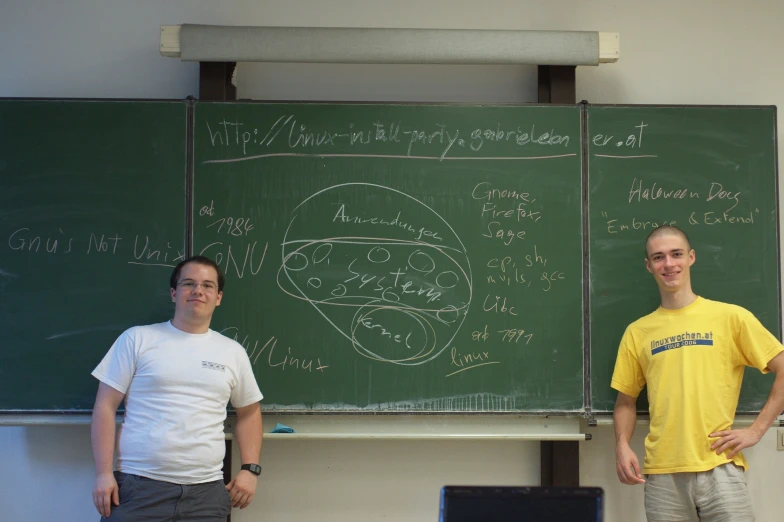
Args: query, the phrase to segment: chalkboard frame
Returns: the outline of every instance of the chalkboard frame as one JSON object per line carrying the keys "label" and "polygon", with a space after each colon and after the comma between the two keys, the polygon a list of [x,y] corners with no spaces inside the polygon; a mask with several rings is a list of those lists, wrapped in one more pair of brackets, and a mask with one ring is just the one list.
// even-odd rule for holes
{"label": "chalkboard frame", "polygon": [[[685,108],[718,109],[732,108],[773,110],[774,170],[776,193],[776,253],[778,268],[776,283],[778,297],[777,318],[779,333],[777,337],[781,341],[784,334],[781,300],[782,293],[781,266],[780,186],[777,115],[777,107],[772,105],[752,105],[730,104],[725,105],[675,104],[591,104],[586,101],[576,104],[498,103],[432,102],[387,102],[291,100],[270,101],[252,100],[239,100],[229,103],[288,104],[297,103],[351,105],[381,104],[386,105],[456,106],[460,107],[505,106],[513,107],[526,106],[566,107],[581,106],[580,116],[581,120],[582,181],[583,287],[583,357],[583,411],[542,411],[460,412],[459,415],[576,416],[591,418],[611,415],[611,410],[592,410],[591,353],[590,338],[591,334],[590,311],[590,240],[588,214],[589,210],[588,159],[590,152],[587,111],[590,107],[627,108],[663,108],[680,109]],[[184,240],[187,255],[191,255],[193,246],[193,217],[194,153],[194,110],[197,105],[211,102],[200,102],[190,97],[183,99],[94,98],[0,97],[0,101],[12,101],[35,102],[39,101],[74,102],[156,102],[185,104],[187,112],[186,139],[185,222]],[[388,411],[284,411],[276,410],[274,414],[318,415],[322,414],[359,415],[417,415],[450,414],[441,412],[413,411],[400,412]],[[8,414],[47,414],[68,415],[90,413],[90,409],[46,410],[0,409],[0,416]],[[738,410],[737,415],[754,415],[759,411]],[[641,414],[648,413],[640,409]]]}

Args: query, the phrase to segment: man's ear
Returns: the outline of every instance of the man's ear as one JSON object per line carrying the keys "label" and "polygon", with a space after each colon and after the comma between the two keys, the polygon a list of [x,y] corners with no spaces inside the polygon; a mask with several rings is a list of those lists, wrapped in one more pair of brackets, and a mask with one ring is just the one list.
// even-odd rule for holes
{"label": "man's ear", "polygon": [[216,304],[216,306],[220,306],[223,294],[222,291],[219,291],[217,295]]}
{"label": "man's ear", "polygon": [[172,302],[176,302],[176,289],[170,288],[170,293],[172,300]]}
{"label": "man's ear", "polygon": [[646,256],[645,261],[646,269],[651,273],[653,273],[653,271],[652,271],[649,259]]}
{"label": "man's ear", "polygon": [[694,249],[691,249],[689,253],[689,266],[692,266],[696,261],[696,254]]}

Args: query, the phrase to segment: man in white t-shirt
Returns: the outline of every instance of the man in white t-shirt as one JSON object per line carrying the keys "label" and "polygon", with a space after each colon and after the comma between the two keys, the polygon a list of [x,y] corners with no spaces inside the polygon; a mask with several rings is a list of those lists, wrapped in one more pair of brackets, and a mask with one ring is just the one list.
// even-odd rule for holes
{"label": "man in white t-shirt", "polygon": [[[221,304],[225,277],[213,260],[196,255],[179,263],[170,277],[170,293],[175,306],[174,317],[168,322],[130,328],[121,334],[92,374],[100,381],[92,417],[91,433],[96,472],[93,501],[103,520],[114,521],[146,520],[209,521],[225,520],[232,507],[246,508],[253,498],[261,469],[258,464],[262,441],[261,394],[254,377],[249,359],[242,346],[209,328],[215,307]],[[224,420],[229,402],[235,408],[237,417],[235,434],[242,460],[242,469],[224,487],[222,467],[225,454]],[[125,414],[117,445],[117,458],[113,469],[116,428],[116,411],[124,399]]]}

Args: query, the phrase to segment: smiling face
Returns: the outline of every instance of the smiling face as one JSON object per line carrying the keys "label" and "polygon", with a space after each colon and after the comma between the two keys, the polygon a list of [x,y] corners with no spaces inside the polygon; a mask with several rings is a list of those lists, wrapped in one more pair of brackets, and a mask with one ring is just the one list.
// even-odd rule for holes
{"label": "smiling face", "polygon": [[175,304],[175,318],[181,318],[186,319],[190,322],[195,321],[204,321],[209,322],[216,306],[219,306],[222,298],[222,291],[218,291],[218,275],[213,267],[195,262],[184,264],[180,272],[176,288],[170,289],[172,300]]}
{"label": "smiling face", "polygon": [[646,262],[646,268],[652,273],[661,292],[676,292],[680,290],[686,290],[691,291],[690,268],[694,263],[696,259],[694,250],[690,248],[689,244],[686,238],[676,233],[665,233],[649,239],[646,248],[647,255]]}

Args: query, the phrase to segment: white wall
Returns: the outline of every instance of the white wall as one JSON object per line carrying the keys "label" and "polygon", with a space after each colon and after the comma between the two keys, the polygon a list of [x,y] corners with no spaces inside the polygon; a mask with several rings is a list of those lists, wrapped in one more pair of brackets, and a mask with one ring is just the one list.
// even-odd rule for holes
{"label": "white wall", "polygon": [[[537,443],[428,441],[336,441],[330,442],[292,441],[278,440],[264,442],[264,468],[254,505],[243,511],[234,510],[231,521],[246,522],[261,520],[310,521],[437,521],[440,488],[446,484],[499,484],[504,485],[537,484],[539,479],[539,453]],[[237,458],[232,466],[240,466]]]}
{"label": "white wall", "polygon": [[94,478],[88,425],[76,426],[46,426],[30,427],[0,426],[0,520],[7,522],[58,520],[73,522],[99,519],[91,501],[91,485]]}
{"label": "white wall", "polygon": [[[198,94],[198,66],[158,56],[158,33],[161,24],[200,23],[248,25],[587,30],[618,31],[621,35],[621,62],[577,71],[577,98],[597,103],[766,104],[784,106],[784,33],[784,3],[774,0],[729,1],[629,0],[446,1],[438,0],[355,1],[351,0],[255,0],[212,2],[201,0],[69,0],[1,0],[0,11],[0,96],[178,98]],[[438,486],[448,482],[537,484],[539,473],[538,444],[501,442],[315,442],[269,441],[264,448],[265,473],[254,506],[233,516],[233,520],[405,521],[422,522],[436,520]],[[498,67],[410,67],[290,65],[243,65],[238,69],[239,96],[278,99],[532,101],[536,83],[530,68]],[[96,520],[90,498],[92,478],[88,428],[76,427],[0,427],[0,519],[8,522],[50,520]],[[608,503],[606,522],[643,522],[641,489],[619,485],[615,479],[612,429],[602,426],[591,430],[595,439],[581,444],[581,483],[604,487]],[[771,431],[758,446],[746,452],[752,466],[748,476],[758,522],[779,521],[780,479],[784,455],[775,451],[775,435]],[[639,429],[633,444],[642,452],[642,434]]]}

